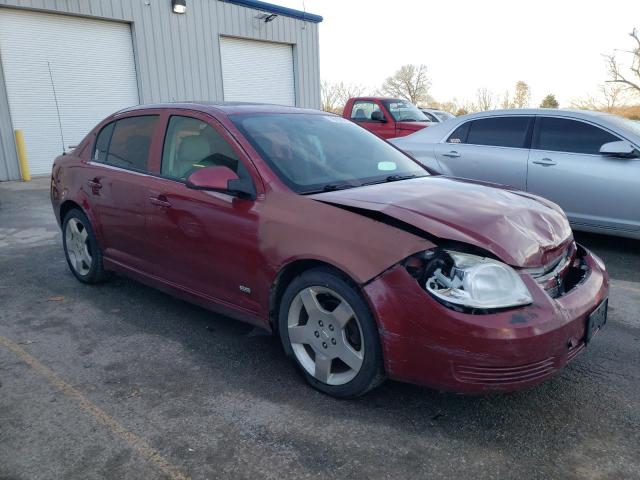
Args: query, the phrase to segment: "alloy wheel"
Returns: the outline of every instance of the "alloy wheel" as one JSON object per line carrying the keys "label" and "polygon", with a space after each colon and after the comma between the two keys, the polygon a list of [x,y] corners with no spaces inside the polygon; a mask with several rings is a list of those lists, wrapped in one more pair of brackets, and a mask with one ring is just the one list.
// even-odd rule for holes
{"label": "alloy wheel", "polygon": [[329,385],[343,385],[354,379],[361,369],[364,357],[364,346],[362,328],[354,311],[347,301],[331,289],[320,286],[313,286],[302,289],[294,298],[288,311],[288,335],[295,356],[305,370],[319,381]]}
{"label": "alloy wheel", "polygon": [[92,258],[89,246],[88,232],[86,228],[80,220],[76,218],[71,218],[67,223],[65,233],[65,239],[67,254],[70,263],[73,269],[80,275],[84,276],[88,274],[91,268],[92,262]]}

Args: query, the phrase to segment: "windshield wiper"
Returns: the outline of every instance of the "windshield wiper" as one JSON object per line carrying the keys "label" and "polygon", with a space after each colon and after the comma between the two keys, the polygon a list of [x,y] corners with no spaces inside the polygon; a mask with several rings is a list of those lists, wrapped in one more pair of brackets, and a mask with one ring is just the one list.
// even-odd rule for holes
{"label": "windshield wiper", "polygon": [[322,188],[306,191],[301,192],[303,195],[319,193],[328,192],[356,187],[357,185],[346,183],[336,183],[334,184],[325,184]]}
{"label": "windshield wiper", "polygon": [[426,176],[426,175],[413,174],[405,175],[399,175],[390,175],[383,179],[365,183],[361,185],[372,185],[376,184],[393,182],[398,181]]}

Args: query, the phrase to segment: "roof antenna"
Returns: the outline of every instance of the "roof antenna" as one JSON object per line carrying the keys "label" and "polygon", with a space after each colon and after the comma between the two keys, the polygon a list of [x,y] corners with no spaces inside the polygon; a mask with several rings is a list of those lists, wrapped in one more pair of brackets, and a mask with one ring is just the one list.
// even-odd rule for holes
{"label": "roof antenna", "polygon": [[48,69],[51,83],[53,91],[57,114],[62,144],[63,151],[63,155],[66,155],[65,144],[63,132],[59,107],[55,86],[52,74],[51,66],[49,61],[47,61]]}

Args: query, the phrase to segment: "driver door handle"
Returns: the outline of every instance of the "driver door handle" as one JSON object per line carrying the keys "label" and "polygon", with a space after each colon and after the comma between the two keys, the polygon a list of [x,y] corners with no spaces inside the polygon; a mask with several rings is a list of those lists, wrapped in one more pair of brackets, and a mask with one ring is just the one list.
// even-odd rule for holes
{"label": "driver door handle", "polygon": [[451,152],[441,154],[444,156],[452,158],[457,158],[461,156],[461,154],[456,151],[449,151]]}
{"label": "driver door handle", "polygon": [[547,166],[553,166],[557,164],[557,163],[549,158],[543,158],[540,160],[534,160],[531,162],[538,165]]}
{"label": "driver door handle", "polygon": [[151,204],[162,207],[164,207],[168,208],[172,206],[170,202],[168,200],[166,196],[162,195],[158,195],[157,197],[150,197],[149,199]]}

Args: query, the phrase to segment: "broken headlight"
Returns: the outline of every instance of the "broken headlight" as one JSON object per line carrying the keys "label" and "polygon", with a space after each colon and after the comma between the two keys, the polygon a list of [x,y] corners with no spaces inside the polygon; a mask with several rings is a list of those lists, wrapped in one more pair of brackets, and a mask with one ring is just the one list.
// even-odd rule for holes
{"label": "broken headlight", "polygon": [[532,298],[526,286],[516,271],[511,267],[497,260],[461,252],[443,250],[433,256],[426,266],[422,276],[423,286],[429,293],[444,303],[474,309],[487,310],[519,306],[532,303]]}

